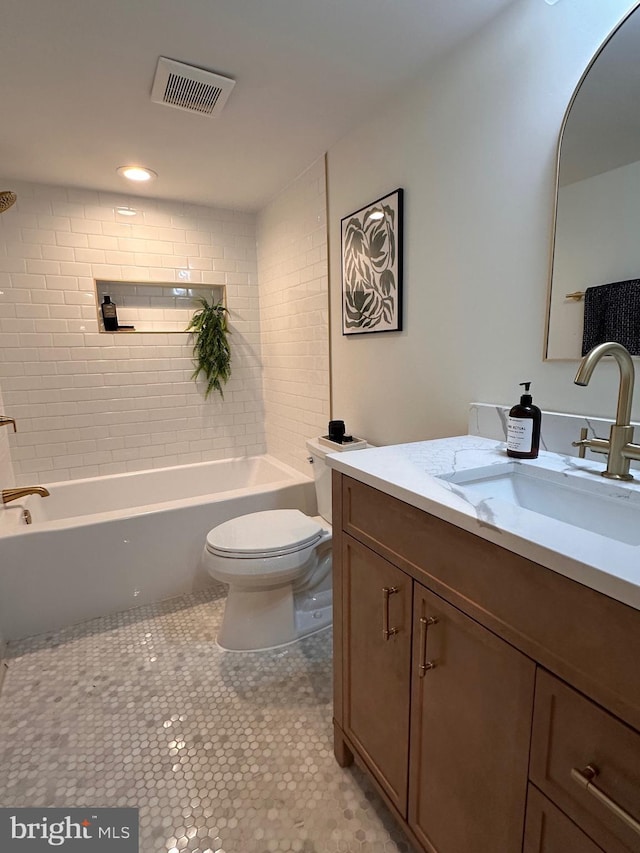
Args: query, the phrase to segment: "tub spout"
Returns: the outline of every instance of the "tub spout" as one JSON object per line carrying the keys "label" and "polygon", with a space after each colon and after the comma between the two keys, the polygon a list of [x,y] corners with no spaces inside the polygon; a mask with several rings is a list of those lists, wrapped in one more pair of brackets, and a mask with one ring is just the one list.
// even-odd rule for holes
{"label": "tub spout", "polygon": [[33,487],[24,487],[2,490],[1,495],[2,499],[2,503],[6,504],[10,502],[32,494],[36,494],[42,497],[46,497],[50,495],[50,493],[46,488],[39,486]]}

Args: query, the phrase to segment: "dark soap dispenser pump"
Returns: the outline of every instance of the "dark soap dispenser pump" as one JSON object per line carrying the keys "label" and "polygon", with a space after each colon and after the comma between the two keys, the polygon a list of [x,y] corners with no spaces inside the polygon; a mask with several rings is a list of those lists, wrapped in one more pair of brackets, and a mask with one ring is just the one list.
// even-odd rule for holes
{"label": "dark soap dispenser pump", "polygon": [[541,423],[541,410],[533,404],[532,397],[529,393],[531,382],[524,382],[519,384],[524,386],[525,392],[520,399],[520,403],[512,407],[509,413],[507,433],[507,454],[511,457],[521,459],[533,459],[538,456],[540,439]]}

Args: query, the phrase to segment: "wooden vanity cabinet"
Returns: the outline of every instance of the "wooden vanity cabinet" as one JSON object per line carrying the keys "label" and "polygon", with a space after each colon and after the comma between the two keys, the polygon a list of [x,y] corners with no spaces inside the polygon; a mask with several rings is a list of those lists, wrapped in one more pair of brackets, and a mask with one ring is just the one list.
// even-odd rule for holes
{"label": "wooden vanity cabinet", "polygon": [[524,846],[523,853],[602,853],[602,848],[598,846],[532,785],[530,784],[528,796]]}
{"label": "wooden vanity cabinet", "polygon": [[444,853],[640,853],[640,836],[571,781],[572,764],[600,762],[602,786],[633,816],[640,808],[640,613],[366,485],[334,471],[334,722],[336,758],[343,767],[355,759],[369,774],[417,850]]}
{"label": "wooden vanity cabinet", "polygon": [[426,850],[442,853],[465,851],[497,851],[520,853],[526,798],[531,710],[536,668],[532,661],[436,595],[414,582],[414,638],[408,823]]}
{"label": "wooden vanity cabinet", "polygon": [[344,702],[343,723],[345,732],[381,785],[387,797],[402,816],[406,816],[410,705],[411,631],[412,607],[412,580],[392,564],[355,542],[345,543],[343,566],[344,636],[343,656],[344,676]]}
{"label": "wooden vanity cabinet", "polygon": [[343,540],[342,577],[343,637],[343,731],[388,798],[428,851],[488,850],[493,839],[504,853],[520,853],[526,795],[530,721],[536,667],[531,661],[374,552],[347,536]]}
{"label": "wooden vanity cabinet", "polygon": [[[536,685],[530,767],[530,780],[603,848],[612,853],[640,852],[640,820],[635,831],[625,823],[624,814],[640,819],[640,734],[547,672],[539,670]],[[617,814],[597,797],[601,790],[622,810]],[[589,773],[593,767],[592,789],[587,791],[579,779]],[[640,663],[633,676],[639,677]]]}

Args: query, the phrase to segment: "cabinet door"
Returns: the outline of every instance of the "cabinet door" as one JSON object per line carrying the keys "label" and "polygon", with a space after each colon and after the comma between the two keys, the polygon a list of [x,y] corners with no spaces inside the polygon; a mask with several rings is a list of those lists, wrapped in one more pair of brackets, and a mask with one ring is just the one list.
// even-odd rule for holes
{"label": "cabinet door", "polygon": [[424,587],[414,584],[414,630],[409,812],[409,824],[429,852],[452,853],[491,851],[495,853],[520,853],[522,847],[531,721],[535,675],[535,663]]}
{"label": "cabinet door", "polygon": [[523,853],[602,853],[602,850],[556,807],[533,786],[529,785]]}
{"label": "cabinet door", "polygon": [[349,537],[345,536],[343,549],[343,706],[345,731],[390,799],[402,815],[406,817],[410,691],[412,580],[400,570]]}

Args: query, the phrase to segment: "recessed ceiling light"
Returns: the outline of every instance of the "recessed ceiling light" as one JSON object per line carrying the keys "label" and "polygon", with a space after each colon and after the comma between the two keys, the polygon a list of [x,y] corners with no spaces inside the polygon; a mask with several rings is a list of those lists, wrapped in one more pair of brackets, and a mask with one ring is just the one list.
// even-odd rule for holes
{"label": "recessed ceiling light", "polygon": [[131,181],[140,182],[144,182],[152,180],[157,177],[157,173],[146,167],[132,165],[127,166],[122,166],[117,168],[117,173]]}
{"label": "recessed ceiling light", "polygon": [[119,207],[115,209],[119,215],[128,216],[136,216],[137,212],[134,208],[128,207]]}

